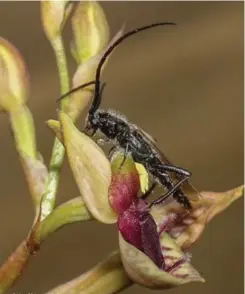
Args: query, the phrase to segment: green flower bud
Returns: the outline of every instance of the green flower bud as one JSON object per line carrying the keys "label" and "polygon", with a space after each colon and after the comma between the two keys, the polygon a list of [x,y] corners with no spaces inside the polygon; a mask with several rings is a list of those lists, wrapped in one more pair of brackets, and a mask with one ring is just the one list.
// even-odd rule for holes
{"label": "green flower bud", "polygon": [[91,57],[96,55],[104,49],[108,42],[109,38],[109,27],[105,16],[103,10],[97,2],[93,1],[83,1],[79,3],[77,8],[72,18],[72,26],[74,38],[73,49],[76,59],[79,64],[86,62]]}
{"label": "green flower bud", "polygon": [[73,7],[74,3],[72,3],[72,1],[65,0],[67,1],[43,1],[45,0],[41,1],[41,17],[44,30],[47,37],[51,43],[58,37],[61,35],[63,27],[69,16]]}
{"label": "green flower bud", "polygon": [[21,105],[25,104],[27,100],[29,91],[29,85],[28,74],[22,57],[18,50],[11,44],[6,40],[0,37],[0,109],[8,112],[12,111],[17,108]]}

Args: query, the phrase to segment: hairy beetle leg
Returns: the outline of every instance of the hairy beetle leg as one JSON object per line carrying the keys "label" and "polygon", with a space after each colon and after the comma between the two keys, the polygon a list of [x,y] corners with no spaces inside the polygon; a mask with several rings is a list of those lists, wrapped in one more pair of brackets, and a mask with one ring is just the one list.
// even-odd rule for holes
{"label": "hairy beetle leg", "polygon": [[159,204],[163,202],[171,196],[171,194],[172,194],[178,189],[181,184],[187,180],[188,180],[189,177],[186,177],[184,178],[180,181],[171,189],[166,193],[159,198],[152,201],[148,206],[148,208],[150,208],[154,205],[155,205]]}
{"label": "hairy beetle leg", "polygon": [[162,169],[165,173],[166,171],[170,172],[173,172],[182,176],[187,177],[191,177],[191,172],[185,169],[178,167],[170,165],[163,164],[165,165],[156,165],[155,167],[160,170]]}

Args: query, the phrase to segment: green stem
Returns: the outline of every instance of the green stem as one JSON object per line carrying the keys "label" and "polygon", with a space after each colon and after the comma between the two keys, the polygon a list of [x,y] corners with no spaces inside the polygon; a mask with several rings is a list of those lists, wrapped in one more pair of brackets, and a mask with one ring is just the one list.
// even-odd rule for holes
{"label": "green stem", "polygon": [[[59,181],[60,172],[64,158],[65,150],[61,142],[56,138],[54,142],[50,163],[48,176],[44,193],[42,196],[42,202],[41,212],[42,210],[41,220],[45,219],[52,211],[54,207]],[[23,241],[0,268],[0,294],[5,292],[16,280],[20,273],[24,268],[33,252],[31,248],[29,248],[28,243],[37,241],[31,240],[29,235],[25,241]],[[52,43],[55,54],[59,74],[61,94],[63,94],[69,91],[69,77],[65,53],[62,37],[58,36]],[[59,228],[58,224],[53,222],[53,226],[48,223],[50,225],[45,227],[46,231],[44,229],[42,238],[49,235],[49,231]],[[75,218],[65,218],[70,222],[79,220],[79,217]],[[62,102],[62,107],[64,107],[65,99]],[[57,213],[53,216],[57,218]],[[64,225],[64,222],[59,226]],[[32,230],[35,230],[33,226]],[[34,232],[34,234],[38,232]],[[51,223],[52,225],[52,218]]]}
{"label": "green stem", "polygon": [[[53,209],[57,192],[59,181],[61,168],[63,163],[65,153],[65,149],[60,141],[56,138],[54,142],[50,163],[48,179],[47,180],[45,192],[43,196],[43,202],[45,209],[42,209],[42,215],[41,219],[44,219]],[[58,70],[59,74],[61,95],[69,91],[69,75],[68,71],[67,64],[63,42],[61,36],[59,36],[53,41],[52,45],[55,53]],[[63,104],[66,103],[66,99],[64,99],[61,104],[62,104],[62,109],[65,105]]]}
{"label": "green stem", "polygon": [[2,294],[6,292],[12,285],[20,275],[27,263],[31,254],[30,253],[26,245],[26,241],[23,241],[9,257],[0,268],[0,294]]}
{"label": "green stem", "polygon": [[33,227],[27,238],[23,241],[9,257],[0,268],[0,294],[3,294],[6,290],[10,288],[20,275],[21,271],[23,271],[28,262],[30,258],[35,252],[39,247],[40,243],[46,239],[49,235],[62,227],[62,226],[76,222],[90,220],[93,218],[87,209],[83,201],[81,196],[70,200],[62,204],[55,209],[48,217],[44,219],[41,223],[37,222]]}
{"label": "green stem", "polygon": [[64,94],[69,91],[70,86],[69,85],[69,77],[67,63],[66,58],[65,51],[62,38],[61,36],[58,36],[52,43],[55,54],[58,70],[59,74],[60,84],[61,95]]}
{"label": "green stem", "polygon": [[43,220],[39,226],[35,236],[38,243],[40,243],[50,235],[50,234],[59,229],[63,226],[69,224],[80,221],[92,220],[93,218],[87,209],[81,196],[79,196],[68,201],[60,205],[55,209],[52,212],[49,216]]}

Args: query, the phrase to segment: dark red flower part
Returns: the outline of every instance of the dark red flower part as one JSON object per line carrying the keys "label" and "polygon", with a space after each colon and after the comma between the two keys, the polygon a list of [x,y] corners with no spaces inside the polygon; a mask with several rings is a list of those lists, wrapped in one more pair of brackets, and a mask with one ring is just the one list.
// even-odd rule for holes
{"label": "dark red flower part", "polygon": [[164,269],[165,264],[164,259],[162,254],[159,240],[159,236],[155,222],[153,218],[147,208],[147,203],[139,198],[134,200],[132,204],[124,212],[119,215],[118,222],[118,228],[125,240],[147,255],[160,269]]}
{"label": "dark red flower part", "polygon": [[[166,229],[158,232],[156,224],[151,214],[146,201],[139,198],[138,193],[140,189],[140,182],[139,175],[131,156],[127,156],[124,160],[124,153],[117,152],[112,159],[112,168],[113,174],[111,184],[109,190],[109,200],[112,207],[118,214],[118,228],[125,241],[132,245],[150,258],[157,266],[157,267],[166,271],[168,268],[164,260],[165,256],[164,257],[160,243],[160,235],[171,225],[173,219],[171,214],[170,218],[166,218],[165,225]],[[123,159],[123,165],[121,164]]]}
{"label": "dark red flower part", "polygon": [[126,209],[130,208],[129,207],[135,199],[138,199],[137,195],[140,188],[140,186],[139,177],[137,171],[133,171],[129,173],[131,174],[122,173],[116,174],[112,176],[112,180],[111,184],[109,188],[109,200],[112,207],[117,214],[123,213]]}

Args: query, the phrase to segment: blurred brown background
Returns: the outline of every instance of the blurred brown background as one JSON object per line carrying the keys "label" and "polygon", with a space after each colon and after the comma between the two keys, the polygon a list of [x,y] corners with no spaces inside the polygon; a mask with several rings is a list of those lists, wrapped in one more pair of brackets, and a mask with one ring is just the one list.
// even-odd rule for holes
{"label": "blurred brown background", "polygon": [[[113,36],[125,21],[128,29],[158,21],[175,21],[179,26],[172,28],[159,28],[139,34],[125,43],[118,49],[110,60],[103,76],[108,83],[104,97],[103,106],[117,109],[127,115],[130,120],[141,126],[158,139],[160,148],[177,164],[193,171],[193,181],[198,189],[221,191],[243,184],[243,2],[102,2]],[[53,139],[53,135],[44,124],[45,120],[56,117],[56,105],[55,100],[59,95],[59,85],[53,52],[42,31],[38,2],[0,2],[0,35],[14,44],[22,53],[30,72],[32,85],[30,105],[36,120],[39,149],[48,163]],[[49,238],[43,245],[40,252],[34,257],[18,282],[8,293],[43,293],[58,284],[66,281],[89,269],[117,246],[116,226],[101,225],[91,221],[91,223],[78,223],[64,228]],[[220,216],[213,221],[199,242],[192,249],[193,263],[206,279],[206,284],[191,284],[168,291],[173,294],[210,293],[243,293],[243,201],[239,200]],[[1,194],[0,201],[0,262],[4,260],[26,235],[31,225],[33,215],[32,206],[18,158],[14,148],[6,115],[0,115],[0,163]],[[79,195],[66,162],[63,170],[62,183],[59,190],[58,203]],[[141,293],[151,293],[151,291],[138,286],[125,290],[126,294]],[[74,64],[70,57],[71,67],[74,71]]]}

